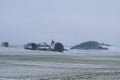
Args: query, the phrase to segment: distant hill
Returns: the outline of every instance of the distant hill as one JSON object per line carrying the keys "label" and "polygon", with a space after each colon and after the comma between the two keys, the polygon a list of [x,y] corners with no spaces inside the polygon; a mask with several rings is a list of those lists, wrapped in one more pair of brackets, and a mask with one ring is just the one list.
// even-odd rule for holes
{"label": "distant hill", "polygon": [[96,41],[86,41],[88,42],[84,42],[80,44],[76,45],[70,48],[72,49],[76,49],[89,50],[108,50],[108,46],[112,46],[104,43],[100,43]]}

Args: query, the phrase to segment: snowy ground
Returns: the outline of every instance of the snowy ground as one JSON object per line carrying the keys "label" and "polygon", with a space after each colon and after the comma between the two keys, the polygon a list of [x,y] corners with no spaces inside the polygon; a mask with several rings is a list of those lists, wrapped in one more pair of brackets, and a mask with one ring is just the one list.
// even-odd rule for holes
{"label": "snowy ground", "polygon": [[75,51],[70,51],[62,53],[54,52],[35,51],[23,50],[25,49],[11,48],[4,48],[0,47],[0,80],[120,80],[120,51],[93,51],[95,50],[87,51],[79,51],[73,50]]}

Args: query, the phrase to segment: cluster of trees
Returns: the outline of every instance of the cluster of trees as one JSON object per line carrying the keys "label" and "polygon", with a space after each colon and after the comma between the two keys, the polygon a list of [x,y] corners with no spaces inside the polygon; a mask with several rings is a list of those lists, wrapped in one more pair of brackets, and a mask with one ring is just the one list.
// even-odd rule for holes
{"label": "cluster of trees", "polygon": [[54,43],[54,46],[53,47],[49,45],[45,44],[47,43],[42,44],[30,43],[26,43],[28,44],[24,45],[24,49],[34,50],[38,50],[49,51],[56,51],[60,52],[64,51],[64,47],[62,43],[58,42]]}
{"label": "cluster of trees", "polygon": [[5,47],[9,47],[9,43],[7,42],[3,42],[2,41],[1,46]]}
{"label": "cluster of trees", "polygon": [[[70,48],[73,49],[82,49],[86,50],[90,49],[99,50],[108,50],[107,46],[111,46],[110,45],[102,43],[100,43],[96,41],[86,41],[88,42],[84,42],[78,45],[76,45]],[[105,46],[106,46],[106,47],[105,48]]]}

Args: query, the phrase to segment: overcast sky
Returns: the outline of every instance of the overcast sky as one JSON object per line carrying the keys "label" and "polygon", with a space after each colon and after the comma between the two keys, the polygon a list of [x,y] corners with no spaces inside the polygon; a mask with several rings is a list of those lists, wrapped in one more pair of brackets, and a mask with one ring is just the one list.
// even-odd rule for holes
{"label": "overcast sky", "polygon": [[17,44],[23,44],[29,42],[35,42],[39,43],[40,42],[45,42],[43,41],[50,43],[53,38],[55,41],[59,41],[65,44],[66,45],[72,45],[80,43],[85,41],[92,40],[100,42],[104,42],[115,46],[119,46],[120,48],[120,0],[0,0],[0,42],[5,41],[6,41]]}

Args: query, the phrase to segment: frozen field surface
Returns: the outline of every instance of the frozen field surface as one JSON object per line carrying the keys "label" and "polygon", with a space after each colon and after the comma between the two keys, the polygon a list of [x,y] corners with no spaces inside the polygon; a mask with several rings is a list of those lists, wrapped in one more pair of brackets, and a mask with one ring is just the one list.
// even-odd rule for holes
{"label": "frozen field surface", "polygon": [[56,52],[32,51],[21,49],[15,48],[4,48],[0,47],[0,80],[120,80],[120,51],[97,51],[93,50],[89,51],[82,51],[84,50],[78,51],[70,51],[62,53]]}

